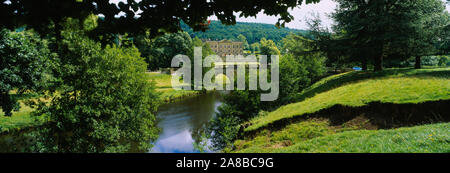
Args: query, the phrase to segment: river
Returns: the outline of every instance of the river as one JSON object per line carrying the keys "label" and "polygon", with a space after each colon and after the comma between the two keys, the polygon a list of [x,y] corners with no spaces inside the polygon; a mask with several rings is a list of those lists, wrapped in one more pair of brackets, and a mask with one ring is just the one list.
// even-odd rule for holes
{"label": "river", "polygon": [[212,92],[191,98],[163,105],[158,110],[157,116],[158,120],[158,125],[162,130],[158,139],[154,144],[154,146],[149,152],[170,153],[185,153],[196,152],[193,146],[194,140],[199,140],[202,131],[209,121],[214,117],[218,107],[222,104],[221,97],[219,93]]}

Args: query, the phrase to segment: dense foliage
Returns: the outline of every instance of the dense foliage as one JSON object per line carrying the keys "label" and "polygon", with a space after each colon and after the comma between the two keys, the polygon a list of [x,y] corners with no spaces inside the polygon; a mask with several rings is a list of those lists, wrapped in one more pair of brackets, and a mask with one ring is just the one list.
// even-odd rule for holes
{"label": "dense foliage", "polygon": [[[381,0],[377,1],[373,0],[366,1],[352,0],[338,0],[339,7],[331,16],[336,22],[333,35],[322,29],[316,22],[312,24],[312,32],[318,43],[316,46],[338,62],[341,57],[346,57],[349,61],[360,62],[365,70],[368,62],[372,60],[374,66],[374,70],[378,71],[383,69],[384,59],[394,59],[405,60],[412,56],[416,56],[419,63],[421,56],[437,54],[435,49],[439,40],[443,40],[443,28],[449,24],[448,15],[445,11],[445,7],[440,0],[405,1],[401,0]],[[420,63],[415,67],[420,68]]]}
{"label": "dense foliage", "polygon": [[281,55],[281,53],[277,46],[273,40],[268,40],[264,38],[262,38],[260,42],[260,54],[262,55],[266,55],[269,61],[270,56],[275,55]]}
{"label": "dense foliage", "polygon": [[61,70],[59,76],[62,82],[59,90],[51,96],[51,103],[41,102],[35,115],[44,115],[49,118],[49,122],[42,131],[40,142],[42,151],[47,152],[128,152],[133,145],[144,151],[151,147],[151,142],[157,138],[159,130],[156,125],[155,113],[158,103],[158,97],[155,93],[153,84],[150,83],[146,74],[146,64],[136,48],[124,48],[107,46],[103,48],[97,43],[87,38],[81,29],[77,30],[73,25],[63,31],[63,40],[60,46]]}
{"label": "dense foliage", "polygon": [[[191,62],[193,62],[194,52],[194,48],[197,47],[202,49],[202,57],[203,59],[210,55],[215,54],[211,49],[208,44],[204,42],[197,37],[191,39],[186,32],[180,32],[176,33],[167,34],[151,39],[148,35],[140,35],[133,40],[136,46],[142,54],[148,64],[148,69],[153,71],[158,70],[162,68],[170,68],[172,59],[177,55],[186,55],[191,58]],[[210,68],[205,67],[202,73],[206,73]]]}
{"label": "dense foliage", "polygon": [[106,40],[115,34],[120,33],[142,33],[149,31],[152,36],[160,35],[166,32],[177,32],[181,30],[179,23],[182,20],[197,31],[207,29],[204,24],[209,16],[215,15],[221,21],[227,24],[234,24],[236,20],[235,12],[244,17],[256,16],[260,12],[270,16],[278,16],[279,20],[276,24],[283,27],[285,23],[294,20],[293,16],[289,14],[288,9],[292,8],[304,3],[316,3],[321,0],[295,0],[273,1],[241,1],[217,0],[213,1],[203,0],[157,0],[129,0],[120,2],[116,5],[107,0],[72,0],[68,1],[52,0],[0,0],[0,18],[1,22],[0,27],[5,27],[14,28],[26,25],[39,31],[47,33],[49,26],[53,25],[57,35],[62,27],[62,23],[67,17],[83,20],[91,14],[105,16],[99,21],[99,25],[91,35],[98,39],[101,34],[103,40]]}
{"label": "dense foliage", "polygon": [[148,50],[148,54],[142,55],[147,58],[147,62],[149,63],[149,69],[154,70],[161,68],[167,68],[171,67],[171,61],[174,56],[181,54],[190,56],[193,52],[193,45],[192,40],[186,32],[177,32],[179,33],[167,34],[163,35],[156,38],[151,42],[150,46],[145,49]]}
{"label": "dense foliage", "polygon": [[[310,45],[311,40],[307,39],[300,35],[291,34],[283,39],[283,48],[287,53],[287,55],[292,55],[296,61],[300,63],[299,67],[302,67],[306,69],[306,77],[308,82],[304,85],[301,85],[301,88],[304,88],[318,80],[326,73],[325,64],[327,59],[323,52],[312,52],[308,50],[312,49]],[[282,69],[284,68],[279,67]]]}
{"label": "dense foliage", "polygon": [[[280,57],[279,68],[280,72],[279,81],[279,95],[277,100],[273,102],[260,102],[260,95],[265,92],[261,90],[249,90],[248,87],[244,90],[234,90],[224,96],[224,103],[219,109],[219,113],[214,119],[209,128],[210,128],[213,144],[216,148],[221,149],[231,144],[240,134],[240,125],[244,122],[252,118],[265,111],[272,110],[282,105],[296,101],[296,95],[322,77],[325,72],[325,58],[319,53],[305,53],[307,48],[306,44],[304,44],[305,40],[302,36],[291,34],[283,40],[283,48],[287,53]],[[261,52],[278,55],[281,53],[271,40],[262,39],[261,42]],[[214,130],[220,130],[218,132]]]}
{"label": "dense foliage", "polygon": [[[0,105],[6,116],[11,116],[13,111],[19,111],[20,106],[16,99],[17,96],[21,96],[24,92],[39,91],[46,85],[45,79],[49,77],[48,73],[51,53],[47,47],[47,42],[41,39],[36,35],[30,31],[18,32],[10,31],[6,29],[0,30]],[[13,96],[11,92],[14,90],[16,94]]]}

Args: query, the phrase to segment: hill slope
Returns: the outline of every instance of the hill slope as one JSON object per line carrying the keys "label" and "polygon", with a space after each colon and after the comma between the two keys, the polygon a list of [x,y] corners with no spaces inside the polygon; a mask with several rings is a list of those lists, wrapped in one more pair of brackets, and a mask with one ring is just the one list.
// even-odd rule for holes
{"label": "hill slope", "polygon": [[[439,69],[388,69],[382,72],[351,72],[327,77],[316,83],[298,95],[298,102],[281,107],[274,111],[250,120],[244,124],[244,136],[240,139],[235,141],[232,148],[226,148],[224,152],[350,152],[450,152],[450,129],[449,116],[446,108],[450,105],[450,68],[441,68]],[[448,122],[446,123],[423,125],[437,122]],[[391,126],[384,126],[385,122],[392,123]]]}
{"label": "hill slope", "polygon": [[402,103],[419,103],[429,101],[446,100],[450,100],[450,68],[442,68],[440,69],[423,69],[419,70],[411,69],[393,69],[375,73],[373,72],[353,72],[330,77],[322,80],[310,88],[305,90],[299,97],[302,101],[284,106],[264,116],[257,117],[251,120],[250,125],[245,131],[253,131],[266,126],[277,121],[319,111],[337,105],[356,107],[364,106],[374,102],[401,104]]}
{"label": "hill slope", "polygon": [[235,25],[225,25],[218,21],[211,21],[211,23],[208,30],[204,32],[194,32],[189,26],[182,22],[181,21],[181,26],[182,30],[188,32],[191,37],[198,37],[201,39],[222,40],[223,39],[236,40],[237,36],[240,34],[244,35],[247,39],[248,43],[251,44],[259,41],[263,38],[272,40],[277,43],[283,38],[290,33],[299,33],[303,35],[307,35],[307,31],[287,28],[277,28],[273,25],[270,24],[254,23],[237,22]]}

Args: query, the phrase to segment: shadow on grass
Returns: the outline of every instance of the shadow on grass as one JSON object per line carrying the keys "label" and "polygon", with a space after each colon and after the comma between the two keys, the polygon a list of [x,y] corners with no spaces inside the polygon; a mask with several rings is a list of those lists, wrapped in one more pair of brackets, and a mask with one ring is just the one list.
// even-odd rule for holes
{"label": "shadow on grass", "polygon": [[[332,126],[340,125],[353,119],[356,117],[361,116],[369,120],[371,124],[377,127],[377,129],[388,129],[409,126],[419,125],[442,122],[450,122],[450,117],[447,109],[450,105],[450,100],[440,100],[438,101],[432,101],[415,104],[410,103],[406,104],[398,104],[390,103],[372,102],[365,106],[356,107],[341,105],[335,105],[329,108],[323,109],[317,112],[294,117],[281,119],[270,123],[258,129],[244,132],[244,136],[252,138],[259,132],[268,129],[272,131],[280,130],[290,124],[300,122],[312,118],[327,118]],[[240,129],[243,131],[245,127]]]}
{"label": "shadow on grass", "polygon": [[412,77],[432,77],[439,78],[450,79],[450,68],[426,69],[420,69],[407,68],[403,69],[387,69],[383,71],[379,72],[365,71],[352,72],[339,76],[329,79],[324,83],[316,87],[307,89],[303,92],[295,96],[292,102],[299,102],[314,96],[319,93],[325,92],[330,90],[341,86],[347,84],[355,83],[364,80],[377,78],[390,77],[399,77],[403,76]]}

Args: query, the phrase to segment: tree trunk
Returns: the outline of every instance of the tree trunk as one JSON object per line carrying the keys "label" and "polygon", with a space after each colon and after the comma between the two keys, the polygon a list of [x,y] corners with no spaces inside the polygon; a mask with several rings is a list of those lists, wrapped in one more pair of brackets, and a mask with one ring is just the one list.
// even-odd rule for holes
{"label": "tree trunk", "polygon": [[10,117],[12,116],[12,112],[14,108],[14,106],[17,106],[17,104],[14,104],[13,99],[11,97],[8,93],[0,93],[0,100],[1,98],[0,105],[0,109],[1,107],[4,113],[4,116]]}
{"label": "tree trunk", "polygon": [[364,58],[362,64],[362,69],[363,71],[367,71],[367,60],[368,59]]}
{"label": "tree trunk", "polygon": [[383,69],[383,54],[382,54],[378,56],[375,56],[374,64],[375,68],[374,66],[374,71],[382,71]]}
{"label": "tree trunk", "polygon": [[415,61],[415,69],[420,69],[421,67],[421,57],[420,56],[416,56]]}

